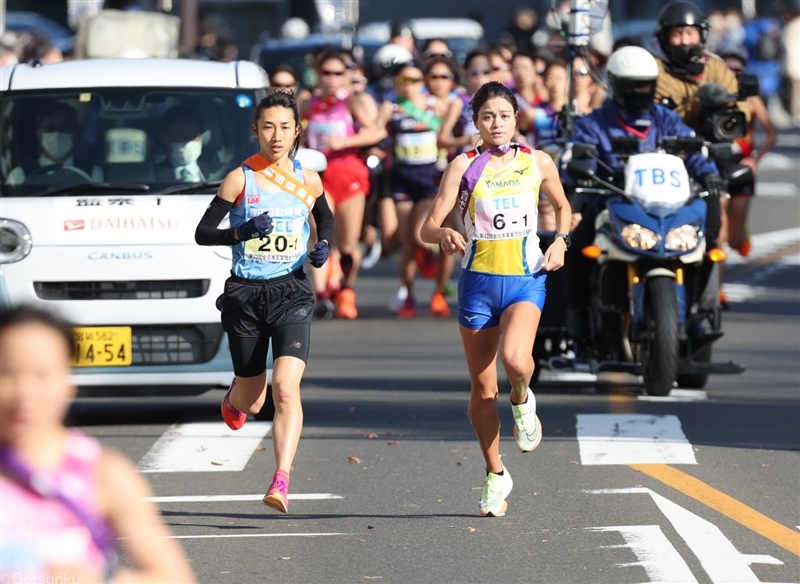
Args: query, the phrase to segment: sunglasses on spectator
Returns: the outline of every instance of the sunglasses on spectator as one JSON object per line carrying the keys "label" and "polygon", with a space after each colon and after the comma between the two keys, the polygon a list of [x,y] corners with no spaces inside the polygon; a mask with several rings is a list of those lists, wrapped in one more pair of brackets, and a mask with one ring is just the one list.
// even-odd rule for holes
{"label": "sunglasses on spectator", "polygon": [[428,76],[429,80],[452,80],[454,77],[452,73],[447,73],[449,74],[429,74]]}
{"label": "sunglasses on spectator", "polygon": [[406,86],[415,84],[423,81],[423,77],[400,77],[396,79],[396,83],[401,86]]}
{"label": "sunglasses on spectator", "polygon": [[355,76],[357,77],[353,77],[352,82],[354,84],[361,84],[366,85],[367,83],[367,78],[362,76]]}
{"label": "sunglasses on spectator", "polygon": [[468,75],[474,77],[483,76],[487,76],[491,74],[493,70],[489,69],[471,69],[469,70],[468,71]]}
{"label": "sunglasses on spectator", "polygon": [[355,70],[359,68],[359,67],[358,63],[354,62],[348,62],[346,65],[346,69],[351,70]]}
{"label": "sunglasses on spectator", "polygon": [[323,77],[337,76],[343,76],[345,72],[344,70],[337,71],[327,70],[321,70],[320,73]]}
{"label": "sunglasses on spectator", "polygon": [[572,70],[574,75],[584,76],[589,74],[588,68],[584,67],[580,67],[582,68]]}
{"label": "sunglasses on spectator", "polygon": [[436,52],[426,51],[421,55],[426,58],[439,58],[446,59],[452,57],[452,51],[440,52]]}

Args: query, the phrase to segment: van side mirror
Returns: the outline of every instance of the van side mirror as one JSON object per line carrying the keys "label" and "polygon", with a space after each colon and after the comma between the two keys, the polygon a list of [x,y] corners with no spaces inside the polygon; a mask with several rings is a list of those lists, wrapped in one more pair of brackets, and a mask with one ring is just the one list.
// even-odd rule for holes
{"label": "van side mirror", "polygon": [[751,192],[754,188],[754,174],[751,168],[747,166],[739,164],[735,164],[728,167],[725,171],[725,175],[728,185],[728,191],[733,190],[737,192]]}

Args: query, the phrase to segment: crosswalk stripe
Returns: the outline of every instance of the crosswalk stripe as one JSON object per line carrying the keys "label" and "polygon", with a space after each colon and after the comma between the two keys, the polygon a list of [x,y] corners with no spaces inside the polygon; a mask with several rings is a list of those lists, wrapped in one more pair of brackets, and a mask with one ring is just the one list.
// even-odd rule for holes
{"label": "crosswalk stripe", "polygon": [[246,538],[251,537],[255,538],[262,537],[308,537],[333,536],[352,535],[347,533],[331,532],[333,533],[279,533],[257,534],[248,533],[244,534],[226,534],[190,535],[166,536],[162,539],[205,539],[228,538]]}
{"label": "crosswalk stripe", "polygon": [[202,423],[175,424],[161,436],[139,462],[138,469],[145,473],[190,472],[222,472],[243,471],[253,453],[272,428],[272,422],[248,422],[244,427],[237,431],[230,430],[223,422],[206,422]]}
{"label": "crosswalk stripe", "polygon": [[[156,503],[178,503],[201,502],[232,502],[255,501],[261,501],[264,496],[263,494],[255,494],[251,495],[217,495],[195,496],[155,496],[146,498],[146,501]],[[288,494],[288,500],[329,500],[344,499],[342,495],[327,493],[304,493],[302,494]]]}
{"label": "crosswalk stripe", "polygon": [[580,451],[581,465],[673,464],[697,464],[692,446],[687,439],[682,429],[680,421],[676,415],[661,416],[642,414],[577,414],[576,431]]}
{"label": "crosswalk stripe", "polygon": [[796,197],[800,192],[800,190],[796,184],[788,182],[765,182],[757,181],[755,191],[756,196],[763,197]]}

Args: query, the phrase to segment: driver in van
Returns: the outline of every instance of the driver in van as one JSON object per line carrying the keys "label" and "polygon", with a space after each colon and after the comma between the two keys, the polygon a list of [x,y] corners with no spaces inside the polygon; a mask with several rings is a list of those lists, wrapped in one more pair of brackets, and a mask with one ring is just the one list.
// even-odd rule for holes
{"label": "driver in van", "polygon": [[33,173],[41,174],[51,170],[63,169],[83,177],[88,182],[102,182],[103,172],[101,167],[93,166],[85,159],[77,158],[74,154],[74,147],[78,131],[78,122],[75,110],[66,103],[58,101],[50,101],[41,108],[36,119],[36,137],[38,144],[38,156],[35,160],[23,161],[21,165],[11,170],[5,182],[9,185],[19,185],[25,183],[27,178]]}
{"label": "driver in van", "polygon": [[161,126],[163,132],[162,136],[168,155],[156,167],[157,177],[160,182],[169,183],[177,182],[188,183],[202,182],[206,180],[208,173],[202,171],[199,160],[202,153],[204,132],[202,119],[199,113],[185,105],[177,105],[172,107],[163,115]]}
{"label": "driver in van", "polygon": [[[693,137],[695,132],[683,123],[679,115],[653,102],[659,70],[656,60],[646,49],[630,46],[619,49],[611,55],[607,63],[607,76],[612,99],[598,109],[576,121],[574,135],[570,138],[569,143],[588,143],[596,146],[598,159],[615,172],[622,169],[620,156],[613,151],[611,139],[622,137],[639,137],[641,152],[655,151],[662,137]],[[595,240],[595,220],[601,207],[598,197],[587,197],[582,206],[582,218],[572,235],[573,242],[567,253],[569,280],[568,302],[570,331],[577,338],[586,338],[588,334],[588,307],[590,302],[592,261],[582,255],[581,250]],[[689,175],[707,190],[711,198],[719,198],[724,185],[715,163],[699,153],[685,157],[684,161]],[[613,182],[615,177],[601,165],[597,167],[597,177]],[[570,148],[562,159],[565,164],[571,158]],[[716,244],[707,233],[708,246],[713,248]],[[564,183],[574,182],[568,176]]]}

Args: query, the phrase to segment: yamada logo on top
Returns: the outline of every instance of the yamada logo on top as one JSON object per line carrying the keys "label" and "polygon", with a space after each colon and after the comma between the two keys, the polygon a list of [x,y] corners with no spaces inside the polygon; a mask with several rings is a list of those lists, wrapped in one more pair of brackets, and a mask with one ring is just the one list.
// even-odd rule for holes
{"label": "yamada logo on top", "polygon": [[174,230],[179,228],[179,222],[177,218],[167,218],[125,217],[123,218],[96,218],[88,220],[65,220],[63,226],[63,231],[94,230],[111,230],[115,231],[120,230],[151,230],[155,231]]}

